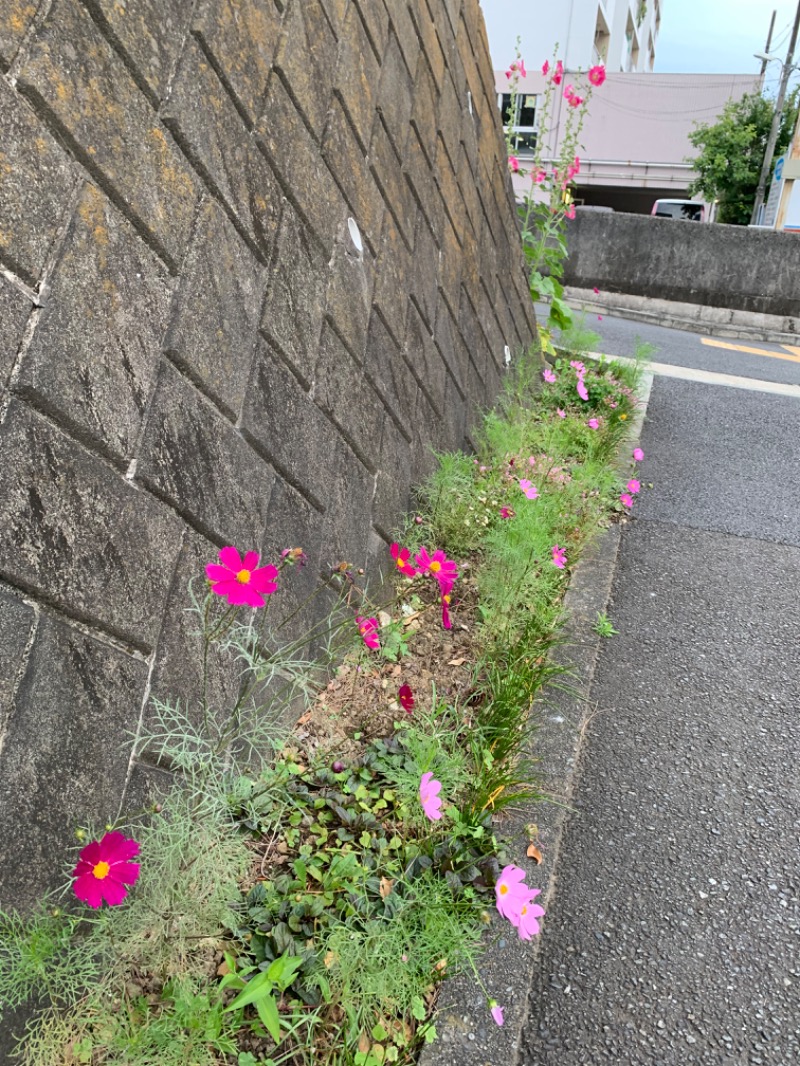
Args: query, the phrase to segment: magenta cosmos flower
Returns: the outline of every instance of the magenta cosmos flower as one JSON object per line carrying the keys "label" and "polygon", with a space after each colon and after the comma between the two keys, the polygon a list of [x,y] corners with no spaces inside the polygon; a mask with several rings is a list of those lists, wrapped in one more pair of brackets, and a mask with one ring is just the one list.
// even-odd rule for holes
{"label": "magenta cosmos flower", "polygon": [[380,645],[378,635],[378,626],[377,619],[373,617],[369,618],[364,618],[360,616],[356,616],[356,623],[365,645],[369,648],[375,650],[379,649]]}
{"label": "magenta cosmos flower", "polygon": [[434,779],[431,772],[427,772],[422,775],[419,790],[420,800],[424,813],[431,820],[436,821],[442,818],[441,807],[442,801],[439,795],[442,783]]}
{"label": "magenta cosmos flower", "polygon": [[504,1022],[503,1007],[499,1005],[495,1000],[490,1000],[489,1003],[490,1011],[493,1019],[498,1026],[503,1026]]}
{"label": "magenta cosmos flower", "polygon": [[415,699],[411,687],[407,684],[403,684],[399,689],[398,694],[398,698],[401,705],[406,712],[410,714],[412,712],[415,705]]}
{"label": "magenta cosmos flower", "polygon": [[566,550],[555,544],[552,549],[552,561],[555,566],[560,569],[564,569],[566,565]]}
{"label": "magenta cosmos flower", "polygon": [[606,71],[604,65],[596,65],[588,69],[588,79],[591,85],[598,87],[602,85],[606,78]]}
{"label": "magenta cosmos flower", "polygon": [[206,574],[212,585],[213,592],[226,598],[231,605],[263,606],[266,596],[276,592],[277,568],[271,565],[258,568],[259,554],[251,550],[242,558],[236,548],[228,546],[221,549],[219,553],[220,564],[211,563],[206,565]]}
{"label": "magenta cosmos flower", "polygon": [[126,837],[120,832],[113,831],[106,833],[100,841],[94,841],[83,847],[73,872],[74,882],[73,889],[77,897],[94,909],[98,909],[103,901],[112,906],[120,905],[127,896],[128,888],[138,880],[140,869],[139,864],[131,861],[139,852],[141,846],[134,840]]}
{"label": "magenta cosmos flower", "polygon": [[418,565],[421,572],[429,572],[439,584],[442,592],[448,592],[458,576],[457,564],[452,560],[448,559],[443,551],[439,548],[430,557],[425,547],[421,547],[419,552],[415,557],[415,561]]}
{"label": "magenta cosmos flower", "polygon": [[410,550],[406,548],[402,548],[396,542],[391,545],[390,551],[393,558],[399,571],[409,577],[415,577],[419,571],[409,562],[410,554]]}
{"label": "magenta cosmos flower", "polygon": [[629,509],[633,507],[634,500],[632,496],[628,493],[624,493],[620,495],[620,501],[625,508]]}
{"label": "magenta cosmos flower", "polygon": [[502,506],[499,513],[501,519],[509,519],[514,517],[515,513],[512,508],[506,506]]}
{"label": "magenta cosmos flower", "polygon": [[555,383],[556,379],[556,375],[553,370],[548,367],[543,370],[542,375],[545,382],[550,383]]}
{"label": "magenta cosmos flower", "polygon": [[442,625],[446,630],[450,630],[452,627],[452,623],[449,609],[451,602],[451,595],[449,591],[443,593],[441,597]]}
{"label": "magenta cosmos flower", "polygon": [[526,497],[531,500],[534,500],[538,498],[538,488],[528,479],[520,479],[519,484],[520,488]]}
{"label": "magenta cosmos flower", "polygon": [[644,460],[645,456],[643,451],[640,447],[633,450],[633,458],[636,462],[640,462]]}
{"label": "magenta cosmos flower", "polygon": [[626,487],[629,493],[634,494],[634,495],[639,493],[641,487],[640,483],[637,479],[633,478],[628,482]]}

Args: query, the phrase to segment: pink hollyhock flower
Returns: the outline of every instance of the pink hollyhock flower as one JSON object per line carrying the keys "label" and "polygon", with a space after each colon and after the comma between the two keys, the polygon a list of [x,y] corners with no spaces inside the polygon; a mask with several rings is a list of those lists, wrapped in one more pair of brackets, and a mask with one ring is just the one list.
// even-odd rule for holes
{"label": "pink hollyhock flower", "polygon": [[541,71],[542,75],[546,76],[550,69],[550,65],[548,60],[545,60],[542,66]]}
{"label": "pink hollyhock flower", "polygon": [[377,619],[373,617],[369,618],[364,618],[357,615],[355,620],[365,645],[372,650],[376,650],[380,648],[380,644],[378,634],[378,626]]}
{"label": "pink hollyhock flower", "polygon": [[243,560],[236,548],[228,546],[221,549],[219,553],[220,564],[211,563],[206,565],[206,574],[212,585],[213,592],[227,598],[229,604],[259,607],[264,605],[265,597],[276,591],[277,568],[271,565],[258,568],[259,554],[253,551],[247,552]]}
{"label": "pink hollyhock flower", "polygon": [[540,169],[536,171],[534,178],[534,183],[538,185],[543,184],[546,179],[546,170]]}
{"label": "pink hollyhock flower", "polygon": [[637,462],[643,461],[645,457],[642,449],[637,447],[633,452],[633,459]]}
{"label": "pink hollyhock flower", "polygon": [[415,703],[415,699],[411,687],[407,684],[403,684],[399,689],[398,694],[398,698],[401,705],[406,712],[410,714],[413,710]]}
{"label": "pink hollyhock flower", "polygon": [[519,73],[523,78],[527,76],[527,74],[525,66],[524,59],[520,59],[518,64],[518,68]]}
{"label": "pink hollyhock flower", "polygon": [[574,94],[567,100],[570,107],[576,108],[580,107],[584,103],[584,99],[576,94]]}
{"label": "pink hollyhock flower", "polygon": [[560,569],[564,569],[566,565],[566,551],[557,545],[552,547],[552,561],[555,566]]}
{"label": "pink hollyhock flower", "polygon": [[452,628],[452,623],[449,609],[451,602],[451,596],[450,592],[444,592],[441,597],[442,623],[444,629],[449,630]]}
{"label": "pink hollyhock flower", "polygon": [[543,370],[542,375],[545,382],[550,383],[554,383],[556,380],[556,376],[553,370],[548,367]]}
{"label": "pink hollyhock flower", "polygon": [[127,896],[129,886],[135,884],[139,876],[140,864],[129,861],[139,854],[140,846],[135,840],[126,837],[120,832],[113,831],[105,833],[100,841],[94,841],[83,847],[73,872],[74,881],[73,890],[77,897],[94,909],[99,908],[104,900],[112,907],[121,904]]}
{"label": "pink hollyhock flower", "polygon": [[589,397],[587,389],[583,378],[579,378],[577,382],[576,389],[579,396],[583,401],[588,401]]}
{"label": "pink hollyhock flower", "polygon": [[624,507],[629,509],[632,508],[634,502],[632,497],[629,493],[624,493],[620,495],[620,500]]}
{"label": "pink hollyhock flower", "polygon": [[530,897],[521,907],[519,913],[519,922],[517,926],[520,938],[524,940],[530,940],[532,936],[540,933],[540,927],[537,919],[545,915],[544,909],[540,906],[531,902],[534,897],[540,894],[540,890],[534,889],[530,891]]}
{"label": "pink hollyhock flower", "polygon": [[410,552],[409,548],[402,548],[395,541],[390,548],[391,555],[395,562],[397,567],[400,572],[411,578],[415,577],[419,571],[409,562]]}
{"label": "pink hollyhock flower", "polygon": [[640,483],[637,479],[633,478],[628,482],[626,487],[629,493],[634,494],[634,495],[639,493],[641,487]]}
{"label": "pink hollyhock flower", "polygon": [[448,559],[443,551],[439,548],[430,557],[425,548],[421,547],[419,552],[415,557],[415,561],[418,565],[421,572],[428,572],[437,580],[443,592],[448,591],[458,576],[456,563],[452,560]]}
{"label": "pink hollyhock flower", "polygon": [[574,89],[572,83],[566,85],[563,91],[563,96],[569,101],[574,94]]}
{"label": "pink hollyhock flower", "polygon": [[500,508],[500,515],[501,519],[509,519],[514,517],[515,513],[512,508],[505,506]]}
{"label": "pink hollyhock flower", "polygon": [[599,428],[599,420],[595,418],[591,418],[593,419],[588,420],[587,425],[589,429],[596,430]]}
{"label": "pink hollyhock flower", "polygon": [[564,215],[570,220],[575,219],[576,215],[576,209],[574,203],[570,203]]}
{"label": "pink hollyhock flower", "polygon": [[504,1022],[503,1008],[494,1000],[490,1000],[489,1003],[490,1011],[493,1019],[498,1026],[503,1026]]}
{"label": "pink hollyhock flower", "polygon": [[600,294],[600,290],[597,286],[593,287],[593,292],[595,295],[599,295]]}
{"label": "pink hollyhock flower", "polygon": [[589,81],[593,86],[598,87],[602,85],[606,78],[606,71],[604,65],[595,65],[589,69],[587,77]]}
{"label": "pink hollyhock flower", "polygon": [[531,481],[527,479],[520,479],[519,484],[520,488],[528,499],[533,500],[538,499],[538,490],[535,485],[533,485]]}
{"label": "pink hollyhock flower", "polygon": [[557,409],[557,413],[558,417],[563,419],[567,417],[566,413],[567,412],[562,409],[558,408],[560,409]]}
{"label": "pink hollyhock flower", "polygon": [[580,158],[577,154],[574,158],[573,166],[575,174],[577,174],[580,172],[581,162]]}
{"label": "pink hollyhock flower", "polygon": [[424,813],[431,820],[436,821],[442,818],[441,807],[442,801],[439,795],[442,783],[434,779],[431,772],[427,772],[422,775],[419,790],[420,800]]}
{"label": "pink hollyhock flower", "polygon": [[563,78],[563,74],[564,70],[562,61],[558,60],[555,67],[551,80],[554,85],[560,85]]}
{"label": "pink hollyhock flower", "polygon": [[520,168],[519,160],[516,156],[510,155],[508,158],[508,165],[511,172],[515,173],[519,172]]}
{"label": "pink hollyhock flower", "polygon": [[522,869],[512,864],[504,867],[495,885],[496,899],[496,907],[501,916],[515,924],[521,909],[528,899],[531,891],[524,881],[525,873]]}

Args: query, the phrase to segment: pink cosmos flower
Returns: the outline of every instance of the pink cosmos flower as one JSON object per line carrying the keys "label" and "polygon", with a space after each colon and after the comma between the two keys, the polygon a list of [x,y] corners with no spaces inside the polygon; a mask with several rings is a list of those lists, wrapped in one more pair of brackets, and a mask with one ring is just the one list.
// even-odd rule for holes
{"label": "pink cosmos flower", "polygon": [[489,1002],[490,1011],[493,1019],[498,1026],[503,1026],[504,1022],[503,1007],[501,1007],[494,999]]}
{"label": "pink cosmos flower", "polygon": [[593,287],[593,292],[595,295],[599,295],[600,294],[600,290],[597,286]]}
{"label": "pink cosmos flower", "polygon": [[520,479],[519,484],[520,488],[528,499],[533,500],[537,499],[539,494],[537,487],[528,479]]}
{"label": "pink cosmos flower", "polygon": [[73,890],[78,898],[94,909],[99,908],[104,900],[112,907],[121,904],[127,895],[129,886],[135,884],[139,876],[140,864],[129,861],[139,853],[140,846],[135,840],[125,837],[122,833],[114,831],[105,833],[101,840],[89,843],[81,851],[73,873],[74,880]]}
{"label": "pink cosmos flower", "polygon": [[495,885],[496,899],[496,907],[501,916],[506,918],[514,923],[522,907],[530,895],[530,891],[524,881],[525,871],[512,864],[504,867]]}
{"label": "pink cosmos flower", "polygon": [[510,155],[508,158],[508,165],[511,172],[515,173],[519,172],[520,168],[519,160],[516,156]]}
{"label": "pink cosmos flower", "polygon": [[418,565],[421,573],[428,572],[437,580],[443,592],[448,591],[458,576],[456,563],[452,560],[448,559],[443,551],[439,548],[430,557],[423,545],[414,560]]}
{"label": "pink cosmos flower", "polygon": [[376,617],[364,618],[357,615],[355,620],[365,645],[372,650],[376,650],[380,648],[380,644],[378,634],[378,623]]}
{"label": "pink cosmos flower", "polygon": [[624,507],[629,509],[632,508],[634,501],[631,495],[627,493],[620,494],[620,500]]}
{"label": "pink cosmos flower", "polygon": [[588,70],[588,79],[591,85],[598,87],[602,85],[606,78],[606,71],[604,65],[595,65]]}
{"label": "pink cosmos flower", "polygon": [[586,372],[586,367],[581,361],[577,360],[570,361],[570,367],[575,370],[577,375],[581,378]]}
{"label": "pink cosmos flower", "polygon": [[558,568],[563,570],[566,565],[566,550],[556,545],[552,549],[552,560],[554,565]]}
{"label": "pink cosmos flower", "polygon": [[415,699],[411,687],[407,684],[403,684],[399,689],[398,694],[398,698],[401,705],[406,712],[410,714],[413,710],[415,703]]}
{"label": "pink cosmos flower", "polygon": [[441,807],[442,801],[439,795],[442,783],[434,779],[431,772],[427,772],[422,775],[419,789],[420,801],[425,814],[431,821],[438,821],[442,818]]}
{"label": "pink cosmos flower", "polygon": [[576,385],[576,389],[579,396],[583,401],[588,401],[589,397],[587,389],[583,378],[579,378]]}
{"label": "pink cosmos flower", "polygon": [[545,60],[542,66],[541,71],[542,75],[546,76],[550,69],[550,65],[548,60]]}
{"label": "pink cosmos flower", "polygon": [[587,425],[589,429],[596,430],[599,428],[599,420],[595,418],[591,418],[593,419],[588,420]]}
{"label": "pink cosmos flower", "polygon": [[551,80],[554,85],[560,85],[563,78],[563,72],[564,70],[562,61],[558,60],[554,71]]}
{"label": "pink cosmos flower", "polygon": [[557,408],[557,414],[559,418],[567,418],[566,411],[565,411],[559,408],[558,410]]}
{"label": "pink cosmos flower", "polygon": [[601,322],[603,321],[603,316],[599,314],[597,316],[597,320]]}
{"label": "pink cosmos flower", "polygon": [[221,549],[219,553],[220,564],[210,563],[206,565],[206,573],[215,594],[226,597],[229,604],[259,607],[264,605],[265,597],[276,591],[277,568],[271,565],[258,567],[259,555],[254,551],[247,552],[243,560],[236,548],[228,546]]}
{"label": "pink cosmos flower", "polygon": [[512,508],[505,506],[500,508],[500,515],[501,519],[509,519],[514,517],[515,513]]}
{"label": "pink cosmos flower", "polygon": [[531,902],[534,897],[540,894],[540,890],[536,889],[532,889],[529,893],[530,897],[521,907],[519,913],[519,921],[517,927],[520,938],[524,940],[530,940],[532,936],[540,933],[540,927],[537,919],[544,916],[545,912],[543,908],[537,904]]}
{"label": "pink cosmos flower", "polygon": [[633,459],[637,462],[643,461],[645,457],[642,449],[637,447],[633,452]]}
{"label": "pink cosmos flower", "polygon": [[639,493],[641,487],[640,483],[637,479],[633,478],[628,482],[626,487],[629,493],[634,495]]}
{"label": "pink cosmos flower", "polygon": [[542,374],[544,381],[548,383],[555,383],[556,379],[556,375],[552,369],[547,367],[543,370]]}
{"label": "pink cosmos flower", "polygon": [[452,623],[449,609],[451,602],[451,596],[450,592],[444,592],[441,597],[442,625],[444,629],[449,630],[452,628]]}
{"label": "pink cosmos flower", "polygon": [[402,548],[395,542],[390,547],[391,556],[395,560],[398,570],[402,573],[411,578],[415,577],[419,571],[409,562],[410,552],[409,548]]}

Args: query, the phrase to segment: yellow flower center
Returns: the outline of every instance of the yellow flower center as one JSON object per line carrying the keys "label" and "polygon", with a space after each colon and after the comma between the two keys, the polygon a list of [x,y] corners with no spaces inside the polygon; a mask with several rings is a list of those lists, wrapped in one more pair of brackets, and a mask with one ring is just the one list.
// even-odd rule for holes
{"label": "yellow flower center", "polygon": [[626,420],[627,418],[627,414],[624,413],[619,416],[620,421],[621,420]]}
{"label": "yellow flower center", "polygon": [[92,872],[95,878],[99,880],[105,879],[108,875],[110,871],[110,865],[104,861],[99,861],[94,867]]}
{"label": "yellow flower center", "polygon": [[406,564],[405,560],[401,559],[403,558],[398,557],[396,561],[396,565],[400,568],[403,568]]}
{"label": "yellow flower center", "polygon": [[240,583],[245,584],[249,583],[251,576],[251,571],[246,569],[241,569],[236,575],[236,580]]}
{"label": "yellow flower center", "polygon": [[523,906],[521,910],[521,915],[524,916],[527,912],[527,906]]}
{"label": "yellow flower center", "polygon": [[435,574],[441,570],[441,563],[437,561],[432,561],[430,564],[430,571]]}
{"label": "yellow flower center", "polygon": [[445,594],[442,598],[444,603],[449,605],[451,601],[451,598],[450,594]]}
{"label": "yellow flower center", "polygon": [[500,887],[500,894],[503,895],[507,894],[508,890],[508,886],[505,884],[501,884]]}

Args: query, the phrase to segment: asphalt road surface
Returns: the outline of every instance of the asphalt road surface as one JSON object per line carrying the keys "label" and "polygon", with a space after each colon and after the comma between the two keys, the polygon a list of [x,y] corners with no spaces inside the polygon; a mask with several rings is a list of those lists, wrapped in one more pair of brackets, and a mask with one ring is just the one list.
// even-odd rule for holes
{"label": "asphalt road surface", "polygon": [[[643,434],[642,493],[624,530],[609,614],[620,634],[604,642],[591,694],[594,711],[582,755],[572,816],[559,859],[558,892],[545,922],[520,1066],[590,1066],[594,1064],[746,1066],[800,1064],[800,398],[656,376]],[[800,382],[800,363],[707,347],[692,335],[604,318],[598,329],[610,354],[632,354],[633,335],[662,342],[653,359],[769,381]]]}

